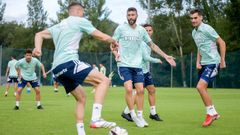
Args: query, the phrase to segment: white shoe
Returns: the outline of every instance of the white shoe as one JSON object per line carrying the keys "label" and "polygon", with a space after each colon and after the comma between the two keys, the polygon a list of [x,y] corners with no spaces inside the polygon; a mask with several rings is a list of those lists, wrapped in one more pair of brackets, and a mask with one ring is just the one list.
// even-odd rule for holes
{"label": "white shoe", "polygon": [[143,117],[139,117],[139,120],[143,121],[141,122],[144,123],[144,127],[148,127],[149,125],[145,120]]}
{"label": "white shoe", "polygon": [[140,128],[144,127],[144,125],[143,121],[141,121],[138,117],[134,116],[136,117],[132,117],[132,119],[138,127],[142,127]]}
{"label": "white shoe", "polygon": [[109,122],[102,119],[100,119],[96,121],[92,121],[90,125],[90,128],[112,128],[116,126],[116,123],[114,122]]}
{"label": "white shoe", "polygon": [[8,94],[7,90],[4,95],[6,97]]}

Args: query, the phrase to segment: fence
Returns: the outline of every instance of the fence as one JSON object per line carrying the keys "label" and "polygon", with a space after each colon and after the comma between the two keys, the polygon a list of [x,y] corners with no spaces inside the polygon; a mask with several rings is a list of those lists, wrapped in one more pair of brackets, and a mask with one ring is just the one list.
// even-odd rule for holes
{"label": "fence", "polygon": [[[151,71],[153,78],[155,86],[168,87],[183,87],[184,85],[187,87],[195,87],[197,82],[197,73],[195,65],[196,58],[196,54],[190,53],[192,54],[186,55],[182,58],[176,57],[177,67],[173,68],[163,59],[163,64],[151,64]],[[219,75],[210,87],[227,88],[240,88],[240,72],[239,68],[240,62],[240,49],[239,51],[227,53],[226,58],[227,68],[220,71]],[[107,69],[107,75],[112,71],[116,72],[112,80],[112,84],[118,86],[122,86],[123,84],[117,73],[117,68],[115,60],[110,52],[101,53],[79,52],[80,60],[87,62],[90,64],[94,64],[99,65],[101,62]],[[24,56],[25,49],[3,48],[0,45],[0,75],[2,76],[0,80],[0,84],[3,85],[6,81],[4,76],[7,64],[11,57],[11,55],[15,55],[19,59],[23,58]],[[43,49],[43,56],[40,58],[45,67],[47,72],[50,68],[51,70],[51,65],[53,57],[53,50],[49,50]],[[41,73],[39,69],[37,69],[37,73],[40,78],[40,82],[44,85],[52,85],[52,76],[50,75],[45,79],[41,78]],[[186,68],[183,70],[182,66]],[[185,79],[182,77],[185,76]]]}

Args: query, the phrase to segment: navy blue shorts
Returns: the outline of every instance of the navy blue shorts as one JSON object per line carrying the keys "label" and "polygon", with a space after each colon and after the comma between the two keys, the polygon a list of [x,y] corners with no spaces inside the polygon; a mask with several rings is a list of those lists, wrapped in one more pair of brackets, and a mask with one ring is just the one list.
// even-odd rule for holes
{"label": "navy blue shorts", "polygon": [[141,68],[137,68],[123,67],[119,67],[118,70],[119,75],[121,79],[125,82],[131,80],[134,82],[132,83],[142,83],[144,82],[144,78],[142,69]]}
{"label": "navy blue shorts", "polygon": [[146,87],[150,85],[154,85],[153,82],[152,76],[151,76],[150,72],[148,72],[144,74],[144,87]]}
{"label": "navy blue shorts", "polygon": [[72,91],[77,87],[83,83],[85,79],[92,70],[92,68],[89,64],[82,62],[78,60],[72,60],[74,61],[69,61],[65,63],[58,65],[55,69],[54,67],[53,72],[55,76],[58,81],[59,82],[64,86],[66,93],[70,93]]}
{"label": "navy blue shorts", "polygon": [[29,82],[32,87],[33,88],[39,87],[40,85],[38,81],[38,80],[27,81],[23,79],[20,79],[22,80],[18,82],[18,88],[22,88],[22,89],[26,86],[27,82],[28,84]]}
{"label": "navy blue shorts", "polygon": [[7,80],[8,83],[18,83],[17,77],[8,77]]}
{"label": "navy blue shorts", "polygon": [[202,69],[200,71],[199,69],[198,76],[198,80],[202,79],[206,81],[208,83],[212,82],[216,77],[219,71],[219,64],[212,64],[208,65],[202,65]]}

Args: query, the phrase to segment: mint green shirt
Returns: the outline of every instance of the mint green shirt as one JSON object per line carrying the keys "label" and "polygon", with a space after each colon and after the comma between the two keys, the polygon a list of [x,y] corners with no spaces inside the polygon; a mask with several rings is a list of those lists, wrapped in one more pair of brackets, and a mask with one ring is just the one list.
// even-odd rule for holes
{"label": "mint green shirt", "polygon": [[141,46],[142,42],[148,43],[151,42],[151,39],[145,29],[141,26],[137,25],[136,28],[133,29],[129,24],[124,24],[119,26],[118,26],[114,33],[113,38],[118,41],[120,45],[119,48],[120,60],[117,64],[118,67],[124,67],[141,68],[142,58],[142,53]]}
{"label": "mint green shirt", "polygon": [[37,79],[37,77],[35,71],[35,67],[38,66],[40,68],[42,64],[37,58],[32,57],[31,61],[28,63],[25,58],[20,59],[16,64],[16,68],[19,68],[21,72],[22,78],[27,81],[32,81]]}
{"label": "mint green shirt", "polygon": [[141,49],[142,48],[143,61],[142,59],[142,69],[144,74],[148,72],[150,72],[150,62],[153,63],[160,63],[160,59],[155,58],[151,57],[151,49],[147,44],[143,42],[142,45]]}
{"label": "mint green shirt", "polygon": [[8,76],[11,77],[17,77],[18,76],[17,71],[15,67],[15,66],[17,62],[17,61],[18,60],[14,59],[8,62],[9,74]]}
{"label": "mint green shirt", "polygon": [[201,59],[200,64],[203,65],[216,64],[220,63],[220,56],[217,48],[216,41],[219,36],[217,32],[209,25],[204,23],[202,23],[197,29],[195,28],[192,32],[192,36],[200,53],[201,57]]}
{"label": "mint green shirt", "polygon": [[79,58],[78,52],[79,48],[79,43],[82,37],[84,31],[85,32],[89,34],[90,34],[96,30],[96,29],[91,23],[91,22],[84,18],[73,16],[69,16],[69,17],[61,21],[60,23],[48,28],[48,30],[51,34],[53,38],[55,49],[53,63],[53,67],[51,68],[54,68],[60,64],[73,60],[78,60]]}

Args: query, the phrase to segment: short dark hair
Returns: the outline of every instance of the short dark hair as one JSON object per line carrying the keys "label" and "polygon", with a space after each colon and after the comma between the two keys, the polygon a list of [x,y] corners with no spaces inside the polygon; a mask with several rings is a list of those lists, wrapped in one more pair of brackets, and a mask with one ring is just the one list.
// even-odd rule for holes
{"label": "short dark hair", "polygon": [[203,15],[203,11],[200,9],[193,9],[190,11],[190,15],[191,14],[199,13],[197,14],[202,16]]}
{"label": "short dark hair", "polygon": [[141,26],[145,27],[143,28],[148,27],[152,27],[152,25],[150,24],[145,24]]}
{"label": "short dark hair", "polygon": [[127,10],[127,12],[133,11],[137,12],[137,9],[134,7],[129,7]]}
{"label": "short dark hair", "polygon": [[11,57],[15,59],[16,59],[16,55],[12,55]]}
{"label": "short dark hair", "polygon": [[72,8],[70,7],[77,6],[81,6],[83,9],[84,7],[81,3],[77,2],[71,2],[68,7],[68,11]]}
{"label": "short dark hair", "polygon": [[32,55],[32,49],[28,48],[27,50],[26,48],[25,54],[31,53]]}

